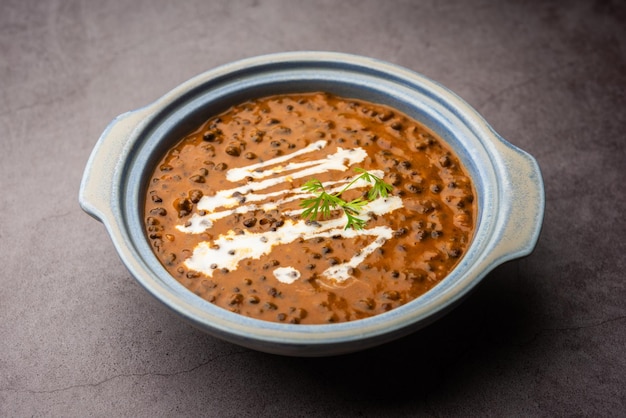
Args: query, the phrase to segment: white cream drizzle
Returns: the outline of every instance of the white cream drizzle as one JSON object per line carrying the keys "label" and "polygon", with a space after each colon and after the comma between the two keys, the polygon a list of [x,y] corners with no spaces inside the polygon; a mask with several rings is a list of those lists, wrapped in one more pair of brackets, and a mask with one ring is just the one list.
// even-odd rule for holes
{"label": "white cream drizzle", "polygon": [[[263,190],[281,184],[290,183],[295,179],[302,178],[329,171],[345,171],[349,166],[363,161],[367,156],[366,152],[363,148],[348,149],[348,150],[338,147],[336,152],[324,159],[311,161],[304,163],[308,168],[289,175],[279,176],[256,182],[251,182],[245,185],[225,190],[221,190],[212,196],[205,196],[199,201],[197,206],[198,210],[204,210],[212,212],[221,207],[231,208],[241,204],[241,196],[245,196],[250,194],[257,190]],[[283,167],[276,167],[271,170],[265,171],[263,175],[259,174],[257,176],[264,177],[271,174],[277,174],[288,170],[292,170],[294,166],[299,166],[302,164],[294,164],[294,165]],[[283,162],[286,156],[266,161],[261,164],[268,165],[276,164],[276,161]],[[231,170],[244,171],[249,174],[253,173],[253,170],[244,170],[246,167],[230,169],[227,173],[228,178],[230,174]],[[239,178],[239,175],[229,177],[231,178]],[[309,148],[309,152],[314,151]]]}
{"label": "white cream drizzle", "polygon": [[[332,170],[345,171],[352,165],[363,161],[367,156],[366,150],[359,148],[346,150],[338,147],[336,152],[323,159],[282,165],[295,157],[323,149],[328,141],[320,140],[296,152],[260,163],[227,171],[227,179],[233,182],[249,177],[256,179],[275,176],[261,181],[251,181],[246,185],[219,191],[214,196],[205,196],[197,203],[197,209],[207,212],[203,215],[195,213],[186,225],[177,225],[180,231],[193,234],[202,233],[212,226],[215,221],[236,213],[241,214],[262,209],[267,211],[278,208],[283,204],[294,200],[312,196],[299,188],[281,190],[264,194],[258,192],[283,183]],[[354,238],[360,236],[372,236],[376,238],[347,262],[333,266],[322,273],[324,277],[338,281],[343,281],[351,277],[351,270],[357,267],[373,252],[392,237],[393,230],[385,225],[363,230],[344,229],[345,218],[312,223],[302,220],[295,222],[289,218],[278,230],[254,233],[244,230],[238,234],[231,230],[211,241],[200,242],[194,249],[192,255],[184,263],[186,267],[212,277],[214,271],[226,269],[230,271],[237,269],[240,262],[246,259],[258,259],[269,254],[276,246],[288,244],[298,239],[307,240],[318,237],[331,237],[339,235],[345,238]],[[400,197],[391,196],[370,202],[364,207],[360,217],[369,220],[372,214],[384,215],[404,206]],[[274,270],[275,278],[284,283],[294,283],[302,274],[291,266],[282,266]],[[339,189],[351,179],[345,179],[323,184],[331,193]],[[364,187],[370,184],[362,179],[353,184],[355,188]],[[303,210],[295,209],[283,213],[289,216],[299,214]],[[383,173],[376,169],[372,174],[382,177]],[[286,197],[273,201],[267,200],[285,195]],[[274,176],[286,172],[293,172],[287,175]]]}
{"label": "white cream drizzle", "polygon": [[[182,232],[193,234],[200,234],[212,227],[214,222],[234,214],[242,214],[259,210],[269,211],[277,208],[286,203],[296,200],[314,196],[312,194],[306,193],[300,188],[295,189],[286,189],[275,192],[264,194],[251,192],[246,195],[242,195],[238,198],[245,196],[246,202],[268,201],[268,199],[290,193],[291,195],[285,198],[259,205],[255,204],[243,204],[230,209],[220,211],[218,210],[210,211],[203,215],[194,213],[186,225],[177,225],[176,228]],[[340,190],[341,186],[350,182],[353,178],[348,178],[334,182],[324,182],[323,184],[329,193],[333,193]],[[355,189],[368,186],[368,182],[360,178],[353,186]],[[283,213],[288,216],[292,216],[300,214],[303,209],[284,211]],[[204,210],[205,205],[202,204],[202,199],[211,199],[211,197],[204,196],[198,204],[199,209]],[[379,170],[372,170],[371,174],[382,177],[383,172]]]}
{"label": "white cream drizzle", "polygon": [[[300,167],[313,165],[318,162],[307,162],[306,165],[299,165],[290,163],[287,167],[280,166],[279,164],[304,154],[323,149],[329,142],[325,140],[319,140],[295,152],[259,163],[250,165],[243,167],[230,169],[227,173],[227,179],[232,182],[238,181],[250,176],[254,178],[262,178],[283,171],[288,171],[293,168],[287,168],[296,166]],[[277,166],[269,170],[263,171],[259,171],[260,168],[268,167],[271,166]]]}
{"label": "white cream drizzle", "polygon": [[296,269],[292,267],[279,267],[274,270],[273,273],[277,280],[283,283],[290,284],[294,282],[301,277],[301,273]]}
{"label": "white cream drizzle", "polygon": [[[270,253],[275,246],[288,244],[300,238],[307,240],[319,237],[331,237],[339,235],[345,238],[353,238],[359,236],[373,236],[377,238],[346,263],[336,265],[322,273],[326,277],[341,281],[350,277],[349,270],[358,266],[365,257],[384,244],[391,236],[393,232],[391,228],[382,226],[362,230],[344,229],[345,219],[341,218],[314,223],[303,221],[295,222],[289,219],[285,221],[283,226],[274,231],[267,231],[260,233],[251,233],[244,229],[240,235],[231,230],[210,242],[205,241],[198,244],[195,248],[191,257],[186,260],[185,264],[187,268],[201,272],[212,278],[214,271],[220,269],[235,270],[243,259],[258,259]],[[386,198],[379,198],[364,207],[363,214],[367,220],[372,214],[381,215],[403,207],[401,198],[394,196]]]}

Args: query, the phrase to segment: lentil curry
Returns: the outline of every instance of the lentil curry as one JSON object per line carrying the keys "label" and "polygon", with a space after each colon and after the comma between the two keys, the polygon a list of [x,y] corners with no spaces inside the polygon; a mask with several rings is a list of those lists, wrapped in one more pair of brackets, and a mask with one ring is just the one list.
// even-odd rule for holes
{"label": "lentil curry", "polygon": [[[145,207],[145,230],[157,258],[176,279],[195,294],[227,310],[268,321],[317,324],[350,321],[386,312],[410,301],[432,288],[452,270],[470,244],[476,213],[473,185],[464,168],[447,144],[415,120],[387,106],[320,93],[271,96],[242,103],[209,120],[170,149],[157,166],[148,185]],[[358,177],[357,167],[393,186],[389,194],[366,202],[356,216],[365,222],[362,229],[346,227],[345,212],[333,209],[328,217],[304,219],[302,201],[315,195],[302,186],[313,178],[319,181],[329,193],[337,193]],[[346,201],[366,196],[372,185],[360,179],[339,196]]]}

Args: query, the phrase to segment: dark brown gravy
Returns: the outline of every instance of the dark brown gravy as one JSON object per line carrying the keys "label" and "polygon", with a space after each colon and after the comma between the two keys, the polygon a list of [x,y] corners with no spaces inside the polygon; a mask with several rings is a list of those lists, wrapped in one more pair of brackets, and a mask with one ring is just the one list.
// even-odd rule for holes
{"label": "dark brown gravy", "polygon": [[[435,286],[454,268],[470,244],[476,212],[473,184],[459,160],[442,140],[408,116],[385,106],[319,93],[273,96],[240,104],[213,118],[175,145],[156,167],[147,191],[145,207],[146,232],[158,259],[174,277],[195,294],[226,309],[263,320],[292,323],[327,323],[349,321],[379,314],[409,302]],[[376,173],[394,187],[388,199],[375,201],[358,216],[368,221],[363,231],[346,230],[343,212],[334,210],[330,219],[302,220],[300,203],[306,196],[300,188],[310,178],[321,180],[331,190],[356,175],[354,166]],[[363,195],[369,186],[365,185],[346,191],[342,197],[347,200]]]}

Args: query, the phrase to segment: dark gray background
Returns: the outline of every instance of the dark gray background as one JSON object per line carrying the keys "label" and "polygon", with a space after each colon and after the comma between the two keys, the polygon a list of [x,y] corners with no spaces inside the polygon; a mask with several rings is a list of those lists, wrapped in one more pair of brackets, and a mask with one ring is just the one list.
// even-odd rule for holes
{"label": "dark gray background", "polygon": [[[1,0],[0,7],[0,416],[417,416],[624,416],[626,405],[626,219],[626,4],[621,1],[220,1],[70,1]],[[164,309],[132,279],[119,260],[102,225],[81,212],[76,198],[86,159],[103,129],[116,115],[146,105],[185,80],[214,66],[257,54],[302,49],[349,52],[383,59],[415,70],[444,84],[473,105],[503,137],[535,156],[543,169],[547,199],[544,228],[534,254],[492,272],[470,299],[439,322],[400,341],[353,355],[322,359],[287,358],[250,351],[212,338],[184,324]]]}

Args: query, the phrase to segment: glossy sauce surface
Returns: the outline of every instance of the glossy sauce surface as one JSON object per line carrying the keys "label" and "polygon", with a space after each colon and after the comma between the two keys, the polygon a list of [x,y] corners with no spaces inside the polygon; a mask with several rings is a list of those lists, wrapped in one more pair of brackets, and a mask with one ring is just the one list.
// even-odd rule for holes
{"label": "glossy sauce surface", "polygon": [[[385,106],[318,93],[266,97],[243,103],[209,120],[173,147],[156,167],[147,190],[145,209],[146,233],[159,260],[174,277],[195,294],[225,309],[263,320],[292,323],[328,323],[354,320],[386,312],[415,298],[432,288],[454,268],[471,242],[476,213],[473,184],[458,159],[441,139],[406,115]],[[362,168],[393,186],[391,193],[368,203],[357,216],[367,222],[362,230],[346,229],[346,218],[341,210],[333,210],[330,218],[302,219],[302,200],[315,196],[302,190],[305,181],[319,179],[330,194],[339,191],[360,174],[353,169]],[[364,196],[372,185],[361,179],[340,196],[347,201]]]}

